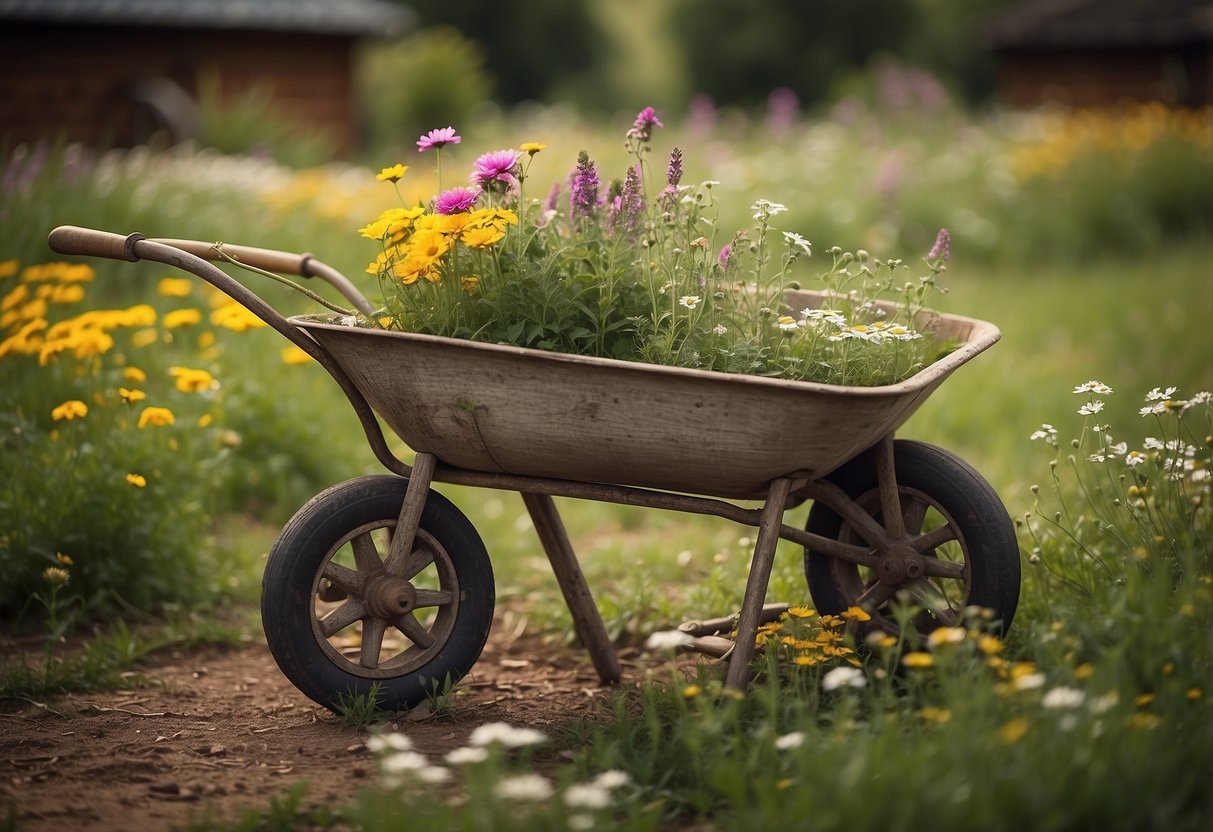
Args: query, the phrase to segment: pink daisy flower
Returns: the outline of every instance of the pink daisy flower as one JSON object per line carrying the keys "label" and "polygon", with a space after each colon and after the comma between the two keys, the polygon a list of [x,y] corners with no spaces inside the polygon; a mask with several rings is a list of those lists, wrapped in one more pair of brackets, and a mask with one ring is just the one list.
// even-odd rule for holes
{"label": "pink daisy flower", "polygon": [[432,148],[439,149],[448,144],[457,144],[461,142],[461,138],[452,126],[447,128],[435,129],[421,136],[416,143],[420,153]]}
{"label": "pink daisy flower", "polygon": [[511,188],[517,186],[518,164],[523,153],[510,149],[489,152],[484,154],[476,160],[470,181],[481,186],[487,186],[493,182],[504,182]]}
{"label": "pink daisy flower", "polygon": [[462,187],[455,187],[443,192],[435,199],[434,208],[435,213],[446,215],[470,211],[479,197],[481,190]]}

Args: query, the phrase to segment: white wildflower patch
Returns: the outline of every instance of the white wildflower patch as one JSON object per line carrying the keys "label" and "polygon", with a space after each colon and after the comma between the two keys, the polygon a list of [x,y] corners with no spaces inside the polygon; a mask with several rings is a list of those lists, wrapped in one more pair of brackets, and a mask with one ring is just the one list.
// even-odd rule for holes
{"label": "white wildflower patch", "polygon": [[1043,686],[1046,680],[1044,674],[1040,673],[1027,673],[1015,678],[1012,683],[1014,689],[1020,691],[1037,689]]}
{"label": "white wildflower patch", "polygon": [[[804,732],[793,732],[781,736],[776,739],[774,745],[777,750],[786,751],[798,748],[804,744],[806,738]],[[835,668],[840,670],[845,668]]]}
{"label": "white wildflower patch", "polygon": [[1103,410],[1105,403],[1101,400],[1091,400],[1079,408],[1077,412],[1081,415],[1093,415]]}
{"label": "white wildflower patch", "polygon": [[563,797],[564,802],[568,807],[576,809],[601,809],[608,808],[611,804],[612,796],[610,791],[594,784],[574,784],[565,791]]}
{"label": "white wildflower patch", "polygon": [[611,790],[621,788],[631,783],[630,775],[621,770],[615,769],[609,769],[598,774],[593,780],[592,783],[600,788]]}
{"label": "white wildflower patch", "polygon": [[789,249],[793,251],[798,250],[807,256],[811,256],[811,242],[802,236],[792,232],[783,232],[784,239]]}
{"label": "white wildflower patch", "polygon": [[701,296],[693,296],[689,295],[680,297],[679,304],[691,310],[693,310],[698,307],[702,300]]}
{"label": "white wildflower patch", "polygon": [[862,688],[867,684],[867,680],[862,671],[857,668],[849,666],[840,666],[832,669],[825,674],[822,679],[822,689],[828,692],[848,687],[855,688]]}
{"label": "white wildflower patch", "polygon": [[1085,694],[1081,689],[1063,686],[1058,686],[1047,691],[1042,698],[1041,703],[1043,707],[1050,709],[1074,708],[1080,706],[1085,700]]}
{"label": "white wildflower patch", "polygon": [[464,765],[477,763],[485,761],[489,755],[486,748],[478,746],[467,746],[455,749],[447,753],[444,758],[447,763],[451,765]]}
{"label": "white wildflower patch", "polygon": [[394,732],[372,736],[366,741],[366,746],[371,752],[378,753],[389,751],[410,751],[413,747],[411,739],[406,735]]}
{"label": "white wildflower patch", "polygon": [[1029,438],[1030,441],[1043,440],[1047,445],[1056,446],[1058,442],[1058,431],[1052,424],[1045,423],[1037,430],[1032,433]]}
{"label": "white wildflower patch", "polygon": [[474,729],[468,741],[471,746],[482,747],[496,743],[508,748],[517,748],[541,744],[547,741],[547,736],[538,730],[522,727],[515,727],[503,722],[495,722],[482,725]]}
{"label": "white wildflower patch", "polygon": [[498,781],[494,788],[494,794],[499,798],[507,800],[528,801],[544,801],[552,797],[554,790],[552,784],[544,776],[534,773],[528,773],[504,777]]}
{"label": "white wildflower patch", "polygon": [[1178,387],[1171,386],[1164,389],[1156,387],[1151,389],[1145,396],[1146,402],[1164,401],[1169,399],[1178,391]]}
{"label": "white wildflower patch", "polygon": [[658,631],[651,634],[646,641],[645,647],[649,650],[660,650],[675,649],[690,643],[693,639],[690,635],[679,630],[669,630],[665,631]]}
{"label": "white wildflower patch", "polygon": [[966,631],[964,627],[939,627],[931,632],[928,637],[928,645],[933,648],[960,643],[964,641],[967,635]]}
{"label": "white wildflower patch", "polygon": [[1107,385],[1097,380],[1091,380],[1075,387],[1073,391],[1075,394],[1088,393],[1095,393],[1099,395],[1111,395],[1115,391]]}
{"label": "white wildflower patch", "polygon": [[388,774],[397,774],[408,771],[417,771],[429,766],[428,759],[422,754],[412,751],[398,751],[383,757],[380,761],[381,770]]}
{"label": "white wildflower patch", "polygon": [[759,199],[750,207],[754,212],[753,217],[755,220],[762,221],[770,218],[788,210],[786,206],[766,199]]}

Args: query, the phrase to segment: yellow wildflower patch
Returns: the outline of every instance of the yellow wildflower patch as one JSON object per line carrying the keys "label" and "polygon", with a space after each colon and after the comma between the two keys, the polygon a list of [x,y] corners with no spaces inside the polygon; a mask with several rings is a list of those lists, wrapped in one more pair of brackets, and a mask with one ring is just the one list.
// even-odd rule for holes
{"label": "yellow wildflower patch", "polygon": [[408,169],[408,166],[398,163],[392,166],[383,168],[380,173],[376,175],[376,179],[380,181],[397,182],[402,179]]}
{"label": "yellow wildflower patch", "polygon": [[193,281],[187,278],[165,277],[157,283],[157,291],[161,296],[175,298],[183,298],[189,296],[193,288]]}
{"label": "yellow wildflower patch", "polygon": [[176,388],[182,392],[201,392],[215,388],[218,384],[211,373],[205,370],[177,366],[169,368],[170,375],[174,377]]}
{"label": "yellow wildflower patch", "polygon": [[1030,725],[1026,719],[1021,717],[1013,719],[1002,726],[998,732],[1000,740],[1005,744],[1009,745],[1019,742],[1027,733]]}
{"label": "yellow wildflower patch", "polygon": [[922,669],[932,667],[935,662],[934,658],[931,654],[923,652],[916,651],[905,654],[902,658],[902,664],[908,668],[915,669]]}
{"label": "yellow wildflower patch", "polygon": [[137,427],[141,429],[150,426],[165,426],[175,424],[175,416],[168,408],[152,406],[147,406],[141,413],[138,420]]}
{"label": "yellow wildflower patch", "polygon": [[137,488],[145,488],[147,483],[146,478],[141,475],[134,473],[127,473],[125,477],[126,482]]}
{"label": "yellow wildflower patch", "polygon": [[311,356],[298,346],[292,344],[281,349],[280,355],[283,362],[289,365],[298,365],[305,364],[313,360]]}
{"label": "yellow wildflower patch", "polygon": [[245,307],[235,301],[218,306],[210,315],[210,320],[213,325],[222,327],[237,332],[246,332],[252,329],[266,327],[266,323]]}
{"label": "yellow wildflower patch", "polygon": [[201,322],[202,318],[200,310],[193,308],[185,308],[168,312],[164,317],[162,323],[164,328],[170,330],[185,326],[195,325]]}
{"label": "yellow wildflower patch", "polygon": [[88,407],[82,400],[68,400],[52,409],[51,414],[54,421],[64,420],[69,421],[87,416],[88,411]]}

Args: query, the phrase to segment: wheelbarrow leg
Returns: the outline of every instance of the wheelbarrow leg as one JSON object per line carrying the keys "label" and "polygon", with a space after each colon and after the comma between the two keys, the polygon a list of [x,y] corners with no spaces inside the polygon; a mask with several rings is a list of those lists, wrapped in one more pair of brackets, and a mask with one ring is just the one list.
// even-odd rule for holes
{"label": "wheelbarrow leg", "polygon": [[552,496],[521,492],[524,501],[573,619],[575,630],[588,652],[602,684],[614,684],[619,682],[622,674],[616,651],[610,640],[579,565]]}
{"label": "wheelbarrow leg", "polygon": [[416,455],[408,481],[405,497],[399,517],[391,539],[387,556],[384,563],[386,573],[398,576],[404,569],[407,560],[412,551],[416,533],[427,498],[436,464],[436,458],[433,454],[419,452]]}
{"label": "wheelbarrow leg", "polygon": [[755,641],[773,565],[775,550],[780,537],[780,528],[792,480],[780,477],[772,482],[761,513],[754,553],[748,576],[739,619],[735,646],[730,656],[725,685],[728,689],[744,692],[748,685],[750,674],[750,665],[755,652]]}

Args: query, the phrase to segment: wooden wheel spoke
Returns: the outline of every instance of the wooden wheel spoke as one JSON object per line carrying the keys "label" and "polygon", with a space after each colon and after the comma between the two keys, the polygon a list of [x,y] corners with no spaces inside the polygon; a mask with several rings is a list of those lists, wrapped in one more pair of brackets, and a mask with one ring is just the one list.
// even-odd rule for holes
{"label": "wooden wheel spoke", "polygon": [[325,565],[322,575],[335,587],[343,591],[346,595],[355,596],[361,596],[365,583],[365,579],[362,573],[330,561]]}
{"label": "wooden wheel spoke", "polygon": [[956,532],[950,524],[946,524],[916,537],[912,542],[912,546],[921,553],[928,553],[943,544],[957,539]]}
{"label": "wooden wheel spoke", "polygon": [[435,644],[436,639],[416,618],[412,613],[407,613],[392,620],[392,624],[415,644],[422,649],[427,649]]}
{"label": "wooden wheel spoke", "polygon": [[361,601],[354,599],[349,599],[319,620],[320,629],[325,638],[330,637],[351,624],[365,617],[368,613]]}
{"label": "wooden wheel spoke", "polygon": [[959,614],[953,609],[949,600],[944,592],[937,586],[925,578],[921,578],[903,587],[913,596],[924,605],[937,621],[946,626],[957,626],[961,620]]}
{"label": "wooden wheel spoke", "polygon": [[365,620],[363,624],[360,657],[360,663],[364,668],[373,669],[377,668],[379,664],[379,655],[387,625],[387,621],[381,618],[371,617]]}
{"label": "wooden wheel spoke", "polygon": [[883,604],[895,595],[898,587],[878,581],[868,586],[855,602],[862,608],[870,614],[874,614]]}
{"label": "wooden wheel spoke", "polygon": [[932,557],[922,559],[926,576],[962,580],[964,576],[965,564]]}
{"label": "wooden wheel spoke", "polygon": [[365,576],[373,574],[381,569],[383,565],[380,555],[370,532],[365,532],[354,537],[351,543],[358,572]]}
{"label": "wooden wheel spoke", "polygon": [[405,580],[411,580],[435,561],[435,554],[430,547],[423,544],[412,551],[405,562],[401,576]]}
{"label": "wooden wheel spoke", "polygon": [[904,527],[908,535],[913,536],[920,533],[929,505],[921,499],[905,498],[902,505],[904,523]]}
{"label": "wooden wheel spoke", "polygon": [[416,589],[416,597],[415,608],[435,607],[448,605],[453,601],[453,596],[450,591],[442,590],[436,590]]}

